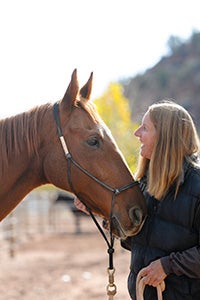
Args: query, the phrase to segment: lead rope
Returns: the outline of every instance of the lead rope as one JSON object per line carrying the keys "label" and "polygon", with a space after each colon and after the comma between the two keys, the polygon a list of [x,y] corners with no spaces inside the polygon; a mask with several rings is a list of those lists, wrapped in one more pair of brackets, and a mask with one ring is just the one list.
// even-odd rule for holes
{"label": "lead rope", "polygon": [[[109,267],[107,268],[108,278],[108,284],[106,288],[108,299],[109,300],[113,300],[113,298],[116,294],[117,292],[117,288],[114,282],[114,277],[115,269],[113,263],[114,245],[114,241],[115,239],[111,233],[112,231],[111,227],[110,230],[110,243],[108,240],[102,228],[99,224],[92,212],[88,209],[89,212],[95,224],[99,230],[106,242],[108,246],[108,250],[107,250],[109,257]],[[112,226],[111,224],[110,226]]]}
{"label": "lead rope", "polygon": [[114,244],[114,238],[110,233],[110,243],[108,240],[102,228],[99,224],[91,211],[87,208],[93,220],[100,232],[104,238],[108,246],[108,250],[107,250],[109,257],[109,267],[107,268],[108,278],[108,284],[106,288],[107,293],[108,297],[109,300],[113,300],[113,298],[117,292],[117,288],[114,282],[114,277],[115,269],[113,265]]}
{"label": "lead rope", "polygon": [[[143,293],[144,293],[145,285],[144,280],[143,282],[143,277],[141,275],[141,271],[142,271],[141,269],[137,276],[136,283],[136,299],[139,300],[144,300]],[[155,288],[157,288],[157,292],[158,300],[162,300],[163,299],[162,294],[162,293],[165,289],[165,283],[163,280],[160,285],[159,283],[159,285]]]}
{"label": "lead rope", "polygon": [[[71,178],[70,174],[71,166],[71,162],[73,161],[71,155],[67,155],[68,171],[68,176],[69,184],[73,193],[74,193],[85,206],[89,213],[92,219],[100,232],[107,244],[108,248],[107,253],[108,251],[109,259],[109,267],[107,268],[108,276],[108,282],[109,282],[106,288],[107,293],[108,297],[108,300],[113,300],[113,298],[117,292],[117,288],[114,282],[114,276],[115,270],[113,264],[114,244],[115,239],[112,233],[112,222],[110,222],[110,228],[109,232],[110,236],[110,243],[105,233],[95,217],[91,210],[85,203],[82,199],[75,191]],[[113,193],[111,206],[110,217],[111,218],[113,210],[114,203],[115,197],[120,191],[116,188]]]}

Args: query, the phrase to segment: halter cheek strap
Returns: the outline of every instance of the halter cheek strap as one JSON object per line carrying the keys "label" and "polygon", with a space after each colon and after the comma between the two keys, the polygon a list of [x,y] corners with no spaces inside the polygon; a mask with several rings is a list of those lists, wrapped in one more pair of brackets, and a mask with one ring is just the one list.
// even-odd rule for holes
{"label": "halter cheek strap", "polygon": [[57,129],[59,138],[63,149],[66,157],[69,153],[69,151],[64,138],[61,127],[60,128],[59,115],[59,107],[57,101],[53,106],[54,119],[56,124]]}

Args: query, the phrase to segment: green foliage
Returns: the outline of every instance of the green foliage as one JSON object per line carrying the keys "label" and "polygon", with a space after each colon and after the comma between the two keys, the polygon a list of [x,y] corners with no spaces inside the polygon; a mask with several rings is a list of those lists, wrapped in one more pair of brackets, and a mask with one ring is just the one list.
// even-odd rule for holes
{"label": "green foliage", "polygon": [[137,139],[133,134],[135,130],[138,126],[138,124],[131,122],[131,114],[128,101],[123,95],[123,91],[122,86],[118,83],[111,83],[105,93],[99,98],[95,100],[95,104],[97,107],[99,113],[104,121],[111,131],[130,168],[133,171],[135,171],[138,153],[139,143]]}

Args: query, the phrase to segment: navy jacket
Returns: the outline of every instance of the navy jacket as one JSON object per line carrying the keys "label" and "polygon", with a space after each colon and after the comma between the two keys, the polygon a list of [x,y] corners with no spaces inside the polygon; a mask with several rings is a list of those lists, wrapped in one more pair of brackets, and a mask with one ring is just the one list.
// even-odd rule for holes
{"label": "navy jacket", "polygon": [[[141,181],[141,187],[147,201],[148,213],[146,220],[142,229],[138,234],[121,242],[123,247],[131,251],[131,261],[130,272],[128,281],[128,285],[130,296],[135,300],[135,289],[136,277],[140,269],[146,266],[151,262],[157,259],[161,258],[162,265],[165,271],[168,276],[165,280],[166,288],[163,294],[163,300],[200,300],[200,170],[188,164],[185,168],[184,182],[180,186],[176,199],[174,199],[175,189],[173,185],[168,193],[161,200],[157,200],[146,192],[146,185],[144,180]],[[146,286],[144,300],[157,300],[156,288],[150,286]]]}

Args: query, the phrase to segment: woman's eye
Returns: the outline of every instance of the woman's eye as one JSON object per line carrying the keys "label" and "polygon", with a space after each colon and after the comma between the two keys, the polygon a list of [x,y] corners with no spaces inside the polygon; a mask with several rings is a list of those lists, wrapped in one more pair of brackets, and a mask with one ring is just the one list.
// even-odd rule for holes
{"label": "woman's eye", "polygon": [[93,137],[89,139],[88,138],[87,142],[89,146],[92,146],[99,147],[99,139],[97,137]]}
{"label": "woman's eye", "polygon": [[147,131],[147,129],[145,125],[142,126],[143,130],[143,131]]}

